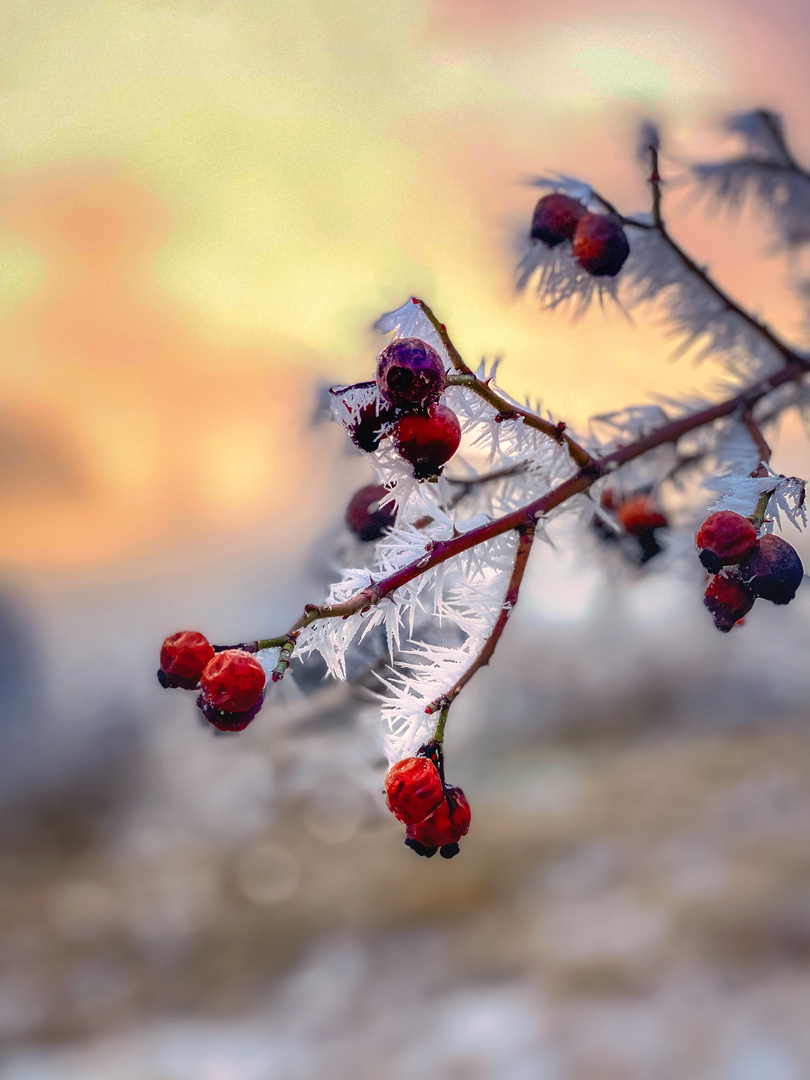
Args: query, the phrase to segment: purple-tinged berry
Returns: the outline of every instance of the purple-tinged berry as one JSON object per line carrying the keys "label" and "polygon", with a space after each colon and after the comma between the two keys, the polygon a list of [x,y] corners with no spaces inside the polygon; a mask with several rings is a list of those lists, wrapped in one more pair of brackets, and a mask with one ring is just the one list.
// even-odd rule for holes
{"label": "purple-tinged berry", "polygon": [[567,240],[572,240],[579,220],[587,213],[586,207],[579,201],[563,193],[552,193],[541,198],[536,205],[531,226],[530,239],[542,241],[547,247],[552,248]]}
{"label": "purple-tinged berry", "polygon": [[788,542],[776,535],[764,535],[758,540],[745,561],[740,567],[739,573],[742,580],[755,597],[765,599],[779,605],[787,604],[793,599],[804,575],[803,565],[797,552]]}
{"label": "purple-tinged berry", "polygon": [[400,455],[413,466],[414,477],[424,479],[440,475],[444,464],[450,459],[458,448],[461,438],[461,429],[458,419],[453,411],[443,404],[438,403],[431,406],[425,415],[417,414],[404,416],[398,421],[394,433],[395,444]]}
{"label": "purple-tinged berry", "polygon": [[749,519],[732,511],[719,511],[709,515],[696,535],[696,540],[700,562],[711,573],[717,573],[722,567],[739,564],[750,554],[757,542],[757,531]]}
{"label": "purple-tinged berry", "polygon": [[573,255],[581,267],[593,276],[616,276],[622,268],[629,254],[630,248],[620,220],[614,215],[594,213],[589,213],[582,217],[577,225],[573,241]]}
{"label": "purple-tinged berry", "polygon": [[716,628],[722,632],[727,633],[753,608],[755,597],[738,576],[736,572],[729,572],[724,574],[719,574],[712,579],[705,592],[704,604],[712,615]]}
{"label": "purple-tinged berry", "polygon": [[158,672],[158,679],[164,688],[173,688],[194,689],[199,685],[202,672],[214,655],[214,649],[202,633],[195,631],[181,631],[166,638],[160,650],[160,668]]}
{"label": "purple-tinged berry", "polygon": [[379,540],[393,525],[396,515],[396,506],[392,501],[381,508],[380,503],[388,494],[388,489],[381,485],[367,485],[357,491],[349,502],[345,518],[347,526],[361,541],[368,542]]}
{"label": "purple-tinged berry", "polygon": [[376,379],[377,385],[384,399],[397,409],[410,411],[423,409],[439,398],[445,386],[445,371],[443,362],[436,350],[419,338],[401,338],[392,342],[378,355]]}
{"label": "purple-tinged berry", "polygon": [[228,649],[216,654],[205,667],[201,679],[201,698],[215,709],[230,713],[243,713],[251,710],[262,699],[266,678],[263,667],[255,657],[249,653],[238,649]]}

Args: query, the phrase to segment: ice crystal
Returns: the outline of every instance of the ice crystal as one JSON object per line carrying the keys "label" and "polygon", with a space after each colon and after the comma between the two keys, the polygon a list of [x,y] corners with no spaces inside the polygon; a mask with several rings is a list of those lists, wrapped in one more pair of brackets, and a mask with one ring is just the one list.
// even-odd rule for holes
{"label": "ice crystal", "polygon": [[713,477],[706,481],[706,487],[722,494],[709,506],[709,510],[731,510],[746,516],[753,513],[760,496],[766,492],[772,493],[763,527],[764,532],[772,532],[775,524],[781,529],[783,517],[799,530],[807,526],[805,502],[805,481],[795,477],[787,477],[769,470],[765,477],[754,477],[743,475],[728,475]]}

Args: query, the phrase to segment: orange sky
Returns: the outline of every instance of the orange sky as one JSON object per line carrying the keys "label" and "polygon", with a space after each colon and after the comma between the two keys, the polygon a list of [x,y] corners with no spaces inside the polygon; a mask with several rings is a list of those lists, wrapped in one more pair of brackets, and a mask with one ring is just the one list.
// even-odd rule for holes
{"label": "orange sky", "polygon": [[[0,477],[8,526],[0,535],[0,557],[6,566],[32,572],[138,559],[253,527],[282,540],[292,516],[307,528],[320,526],[330,497],[336,507],[364,470],[339,454],[339,433],[308,433],[312,391],[317,380],[368,378],[376,349],[367,328],[377,314],[418,292],[434,305],[469,358],[504,353],[503,383],[515,393],[540,393],[549,409],[573,419],[700,383],[702,371],[667,363],[669,346],[655,329],[630,327],[615,313],[595,313],[576,327],[511,294],[510,235],[528,220],[535,196],[515,181],[526,172],[557,170],[590,178],[631,212],[644,206],[644,183],[633,159],[632,124],[650,112],[668,122],[673,156],[706,146],[712,119],[726,110],[764,104],[785,110],[797,150],[810,160],[810,131],[804,119],[810,15],[806,4],[573,2],[558,6],[526,0],[436,0],[423,4],[374,5],[365,0],[311,1],[65,3],[60,0],[17,12],[1,42],[4,158],[0,172],[0,345],[0,445],[6,447]],[[757,227],[709,223],[679,195],[669,205],[676,230],[737,294],[767,309],[775,321],[795,314],[782,298],[780,264],[755,259],[765,240]]]}

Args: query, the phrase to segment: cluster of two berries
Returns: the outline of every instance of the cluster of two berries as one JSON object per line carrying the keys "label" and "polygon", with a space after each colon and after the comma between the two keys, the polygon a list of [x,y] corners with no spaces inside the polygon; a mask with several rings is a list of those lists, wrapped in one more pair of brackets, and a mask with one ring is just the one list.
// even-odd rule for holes
{"label": "cluster of two berries", "polygon": [[470,807],[461,789],[445,784],[441,772],[442,767],[441,750],[436,742],[430,742],[421,747],[416,757],[405,758],[392,766],[385,778],[386,803],[389,809],[400,822],[406,825],[406,845],[421,856],[429,858],[438,852],[443,858],[450,859],[459,853],[459,841],[469,830],[471,819]]}
{"label": "cluster of two berries", "polygon": [[263,706],[266,675],[259,661],[245,649],[217,649],[211,645],[202,633],[195,631],[181,631],[165,639],[160,652],[160,666],[158,680],[164,688],[179,688],[199,691],[197,703],[207,721],[220,730],[234,732],[243,730],[254,718]]}
{"label": "cluster of two berries", "polygon": [[361,408],[357,417],[346,424],[355,445],[367,452],[375,451],[383,439],[391,435],[398,453],[413,466],[414,476],[418,479],[431,479],[441,474],[443,465],[452,457],[459,445],[461,437],[460,424],[454,412],[439,400],[445,388],[446,377],[444,365],[437,351],[419,338],[401,338],[388,345],[377,358],[376,385],[381,399]]}
{"label": "cluster of two berries", "polygon": [[615,277],[623,266],[630,252],[629,244],[620,219],[614,214],[589,212],[583,203],[563,193],[552,193],[540,199],[535,209],[530,234],[530,239],[541,241],[551,249],[565,242],[571,242],[573,258],[586,272],[595,277]]}
{"label": "cluster of two berries", "polygon": [[704,604],[712,615],[716,627],[722,632],[729,632],[752,608],[756,599],[765,599],[779,605],[788,604],[794,597],[805,573],[796,549],[781,537],[769,534],[759,537],[753,520],[731,511],[718,511],[709,516],[698,531],[696,541],[701,563],[713,576],[706,590]]}

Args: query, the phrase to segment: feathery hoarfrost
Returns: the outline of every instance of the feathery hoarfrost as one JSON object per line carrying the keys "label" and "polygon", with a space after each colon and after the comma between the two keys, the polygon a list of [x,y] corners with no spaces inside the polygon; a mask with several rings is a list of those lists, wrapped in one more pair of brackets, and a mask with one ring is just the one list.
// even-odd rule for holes
{"label": "feathery hoarfrost", "polygon": [[720,510],[731,510],[746,516],[753,513],[760,496],[766,492],[772,492],[768,507],[768,515],[763,524],[763,531],[772,532],[775,525],[782,529],[782,517],[799,530],[807,526],[805,502],[805,481],[796,477],[786,477],[769,470],[766,477],[753,477],[745,475],[729,475],[713,477],[706,481],[705,487],[722,494],[707,508],[711,511]]}
{"label": "feathery hoarfrost", "polygon": [[[533,282],[545,308],[554,309],[567,305],[574,321],[584,315],[595,298],[602,304],[607,296],[627,315],[643,308],[650,317],[660,317],[667,327],[668,336],[677,341],[677,355],[695,349],[697,359],[716,358],[737,377],[760,377],[777,370],[782,361],[781,354],[744,318],[725,304],[698,274],[691,272],[677,252],[652,225],[649,215],[638,214],[624,225],[631,251],[626,264],[615,278],[594,277],[582,269],[573,257],[570,242],[549,249],[541,242],[523,238],[516,273],[517,291],[527,290]],[[593,198],[591,208],[598,211],[601,207]]]}
{"label": "feathery hoarfrost", "polygon": [[774,233],[777,248],[796,248],[810,241],[810,175],[798,166],[786,145],[780,116],[767,111],[757,110],[730,116],[726,122],[727,132],[738,137],[742,144],[742,153],[727,160],[697,163],[691,168],[696,180],[707,192],[714,207],[738,212],[749,198],[764,212]]}
{"label": "feathery hoarfrost", "polygon": [[[296,649],[300,656],[320,652],[334,678],[345,679],[347,650],[374,632],[385,636],[391,668],[383,681],[382,715],[387,752],[392,762],[415,750],[434,729],[436,720],[425,713],[425,707],[448,691],[475,660],[500,613],[516,553],[517,539],[510,534],[488,541],[424,573],[398,590],[395,597],[348,618],[317,621],[301,632]],[[331,586],[327,603],[342,603],[369,585],[429,555],[435,543],[469,531],[528,503],[576,471],[566,449],[519,419],[498,421],[495,409],[465,387],[449,386],[444,395],[448,405],[458,415],[462,428],[462,447],[437,483],[419,482],[388,438],[369,457],[397,510],[395,526],[374,547],[371,567],[343,569],[341,580]],[[410,300],[400,308],[379,318],[375,328],[394,337],[419,337],[437,349],[449,369],[449,357],[421,307]],[[333,388],[332,416],[347,427],[370,402],[380,403],[375,386]],[[476,374],[493,385],[498,361],[488,367],[483,361]],[[482,483],[481,479],[489,473],[506,474]],[[438,630],[441,644],[431,642],[432,632]],[[521,404],[499,390],[517,408]]]}

